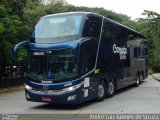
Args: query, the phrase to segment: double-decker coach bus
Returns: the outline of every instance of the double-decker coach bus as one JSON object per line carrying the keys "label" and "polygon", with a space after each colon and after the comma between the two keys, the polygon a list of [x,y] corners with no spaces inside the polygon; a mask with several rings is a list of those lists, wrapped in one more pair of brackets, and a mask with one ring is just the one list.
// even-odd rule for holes
{"label": "double-decker coach bus", "polygon": [[14,53],[16,54],[18,48],[25,45],[28,50],[27,77],[25,81],[25,94],[28,101],[68,104],[77,104],[94,99],[101,102],[106,97],[112,97],[117,90],[133,84],[137,87],[148,75],[148,68],[147,59],[148,55],[147,46],[147,41],[145,37],[139,33],[106,17],[95,13],[87,12],[70,12],[66,13],[62,13],[44,16],[40,18],[31,36],[30,41],[25,41],[17,44],[14,49]]}

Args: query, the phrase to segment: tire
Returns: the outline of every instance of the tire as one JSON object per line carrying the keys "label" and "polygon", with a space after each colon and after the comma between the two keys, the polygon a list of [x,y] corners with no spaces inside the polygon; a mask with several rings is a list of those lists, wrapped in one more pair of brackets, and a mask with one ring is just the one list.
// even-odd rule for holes
{"label": "tire", "polygon": [[137,74],[136,76],[136,80],[135,87],[138,87],[140,84],[140,75]]}
{"label": "tire", "polygon": [[97,93],[97,96],[96,101],[99,101],[97,102],[102,101],[103,101],[106,96],[106,87],[107,87],[105,82],[103,80],[100,84],[99,82]]}
{"label": "tire", "polygon": [[107,89],[107,93],[106,97],[112,97],[116,94],[115,93],[116,88],[114,79],[113,79],[109,81],[108,84]]}
{"label": "tire", "polygon": [[143,73],[141,73],[139,77],[140,81],[140,85],[141,84],[144,77],[143,78]]}

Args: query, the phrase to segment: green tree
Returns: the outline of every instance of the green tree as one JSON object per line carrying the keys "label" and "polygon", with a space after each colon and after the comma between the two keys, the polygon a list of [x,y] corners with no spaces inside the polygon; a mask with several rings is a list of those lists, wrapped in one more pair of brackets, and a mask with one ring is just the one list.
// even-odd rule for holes
{"label": "green tree", "polygon": [[[119,22],[123,23],[132,27],[136,25],[134,25],[130,24],[133,23],[128,16],[120,14],[118,14],[114,12],[106,10],[103,8],[96,8],[80,7],[76,7],[72,5],[67,4],[64,0],[50,0],[48,4],[44,3],[44,0],[1,0],[0,3],[0,53],[0,57],[1,61],[6,62],[12,61],[12,50],[15,44],[21,41],[29,39],[31,32],[34,28],[34,26],[40,17],[49,14],[53,14],[62,12],[79,11],[84,11],[95,12],[101,14]],[[20,51],[19,61],[23,59],[25,57],[24,50]]]}
{"label": "green tree", "polygon": [[149,63],[150,67],[154,69],[155,70],[159,70],[160,72],[160,14],[156,13],[157,12],[151,11],[146,10],[141,14],[145,16],[145,18],[140,18],[138,22],[139,22],[139,30],[145,34],[148,39],[149,55]]}

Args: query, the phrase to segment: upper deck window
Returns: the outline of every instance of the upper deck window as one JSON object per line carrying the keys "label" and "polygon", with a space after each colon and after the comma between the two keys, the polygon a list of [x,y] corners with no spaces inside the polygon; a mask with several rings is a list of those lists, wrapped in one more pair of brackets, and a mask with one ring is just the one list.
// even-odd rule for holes
{"label": "upper deck window", "polygon": [[117,40],[118,38],[119,33],[118,32],[118,26],[107,20],[105,20],[104,25],[103,38],[103,40],[104,42]]}
{"label": "upper deck window", "polygon": [[100,36],[102,22],[102,18],[94,16],[88,16],[88,17],[85,22],[83,33],[83,36],[86,37],[95,37],[99,38]]}
{"label": "upper deck window", "polygon": [[81,26],[82,16],[80,15],[76,15],[77,14],[73,15],[69,15],[53,16],[45,17],[41,18],[37,25],[36,26],[34,31],[31,37],[31,38],[35,40],[36,43],[52,43],[59,42],[63,39],[67,39],[66,40],[75,38],[76,36],[80,34]]}

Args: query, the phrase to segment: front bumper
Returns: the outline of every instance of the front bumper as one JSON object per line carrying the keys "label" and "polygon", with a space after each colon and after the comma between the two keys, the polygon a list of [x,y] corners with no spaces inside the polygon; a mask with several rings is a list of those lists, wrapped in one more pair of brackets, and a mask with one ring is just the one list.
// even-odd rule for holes
{"label": "front bumper", "polygon": [[[29,101],[40,102],[54,103],[61,104],[79,104],[84,101],[83,98],[83,92],[81,88],[78,89],[72,92],[59,95],[53,95],[49,94],[45,93],[47,94],[42,94],[36,93],[26,89],[25,90],[26,99]],[[69,100],[69,96],[70,97],[72,96],[76,96],[74,100]],[[42,100],[45,99],[43,98],[50,99],[49,101],[45,100],[47,101]]]}
{"label": "front bumper", "polygon": [[[57,85],[53,84],[48,84],[50,85],[44,84],[39,84],[32,82],[28,80],[26,81],[25,82],[25,94],[26,98],[28,101],[39,102],[43,102],[59,104],[79,104],[83,102],[87,101],[94,98],[93,90],[88,87],[84,87],[84,82],[76,83],[77,84],[73,83],[71,87],[68,87],[69,89],[66,90],[66,88],[64,89],[63,89],[61,84],[61,87],[58,83]],[[50,86],[46,89],[44,89],[44,86],[47,86],[45,85]],[[73,85],[74,87],[74,89],[72,89],[72,87]],[[27,86],[29,87],[26,87]]]}

